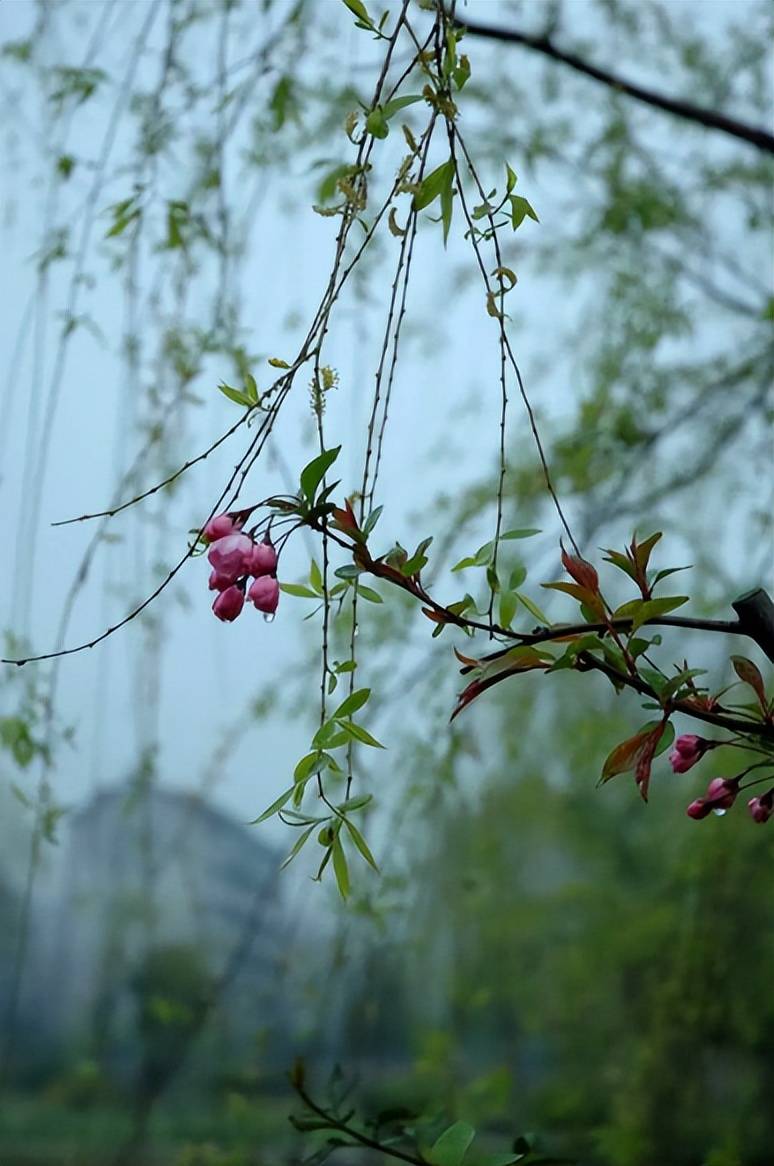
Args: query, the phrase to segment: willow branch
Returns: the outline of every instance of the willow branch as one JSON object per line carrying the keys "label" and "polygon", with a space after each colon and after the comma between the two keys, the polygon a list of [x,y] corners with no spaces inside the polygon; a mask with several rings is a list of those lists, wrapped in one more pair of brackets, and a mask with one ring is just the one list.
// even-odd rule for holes
{"label": "willow branch", "polygon": [[466,21],[464,27],[469,35],[523,46],[636,100],[708,129],[719,131],[751,145],[765,153],[774,154],[774,136],[762,128],[752,126],[719,112],[682,99],[666,95],[628,81],[616,73],[597,67],[576,54],[558,49],[548,36],[530,34],[513,29],[488,26]]}

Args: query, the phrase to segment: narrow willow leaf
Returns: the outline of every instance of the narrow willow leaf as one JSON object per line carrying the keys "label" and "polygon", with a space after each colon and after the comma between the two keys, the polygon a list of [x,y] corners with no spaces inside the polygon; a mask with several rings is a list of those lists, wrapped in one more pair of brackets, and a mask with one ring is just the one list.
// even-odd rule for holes
{"label": "narrow willow leaf", "polygon": [[285,791],[264,811],[255,819],[248,824],[253,825],[257,824],[266,820],[275,814],[283,807],[293,794],[295,789],[295,784]]}
{"label": "narrow willow leaf", "polygon": [[219,390],[228,398],[234,402],[249,408],[253,404],[248,395],[244,392],[222,382],[218,386]]}
{"label": "narrow willow leaf", "polygon": [[345,5],[356,17],[366,25],[372,26],[372,21],[362,0],[342,0]]}
{"label": "narrow willow leaf", "polygon": [[279,869],[283,869],[289,865],[291,861],[295,858],[309,838],[316,826],[311,825],[302,833],[282,863]]}
{"label": "narrow willow leaf", "polygon": [[435,199],[439,197],[444,189],[450,186],[453,181],[455,170],[453,161],[449,159],[423,179],[413,197],[413,206],[416,211],[423,209],[432,203]]}
{"label": "narrow willow leaf", "polygon": [[516,592],[517,597],[519,601],[539,622],[542,626],[551,627],[551,622],[534,601],[522,593]]}
{"label": "narrow willow leaf", "polygon": [[333,865],[339,891],[343,899],[347,899],[350,892],[350,886],[348,866],[341,841],[339,836],[336,835],[331,846]]}
{"label": "narrow willow leaf", "polygon": [[309,580],[312,590],[319,596],[323,595],[323,580],[321,571],[315,559],[311,560]]}
{"label": "narrow willow leaf", "polygon": [[348,818],[344,818],[344,823],[349,832],[356,847],[363,857],[374,870],[378,872],[378,866],[363,836]]}
{"label": "narrow willow leaf", "polygon": [[365,705],[370,698],[371,690],[368,688],[363,688],[352,693],[346,698],[334,713],[331,719],[338,720],[349,717]]}
{"label": "narrow willow leaf", "polygon": [[316,490],[328,469],[338,457],[341,447],[340,445],[329,450],[325,450],[308,464],[301,473],[300,482],[302,491],[306,498],[312,500]]}
{"label": "narrow willow leaf", "polygon": [[359,742],[370,746],[382,749],[386,748],[377,740],[363,727],[351,721],[339,721],[341,729],[346,735]]}
{"label": "narrow willow leaf", "polygon": [[379,604],[383,602],[383,597],[373,589],[366,586],[361,583],[358,587],[358,595],[370,602]]}
{"label": "narrow willow leaf", "polygon": [[302,584],[280,583],[280,590],[285,593],[298,597],[309,598],[315,599],[319,598],[319,594]]}
{"label": "narrow willow leaf", "polygon": [[395,98],[385,103],[382,108],[382,112],[385,119],[389,120],[397,112],[406,107],[422,100],[422,94],[417,94],[413,95],[407,95]]}

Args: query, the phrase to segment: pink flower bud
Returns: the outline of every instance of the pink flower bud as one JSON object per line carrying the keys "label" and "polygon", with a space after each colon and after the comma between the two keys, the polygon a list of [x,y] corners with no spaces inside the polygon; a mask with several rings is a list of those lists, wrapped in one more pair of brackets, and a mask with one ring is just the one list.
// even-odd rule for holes
{"label": "pink flower bud", "polygon": [[710,742],[695,734],[684,734],[677,738],[668,756],[673,772],[680,773],[686,772],[698,762],[710,746]]}
{"label": "pink flower bud", "polygon": [[248,593],[248,597],[258,610],[271,614],[275,613],[279,599],[279,585],[277,579],[266,575],[262,575],[256,578],[250,587]]}
{"label": "pink flower bud", "polygon": [[714,778],[709,784],[703,801],[710,803],[710,810],[727,810],[732,806],[739,792],[739,784],[738,779]]}
{"label": "pink flower bud", "polygon": [[696,799],[687,807],[686,812],[689,817],[698,820],[705,818],[711,813],[712,807],[706,803],[705,799]]}
{"label": "pink flower bud", "polygon": [[248,569],[248,573],[256,577],[275,573],[277,565],[277,555],[274,546],[269,542],[264,541],[253,545]]}
{"label": "pink flower bud", "polygon": [[212,544],[208,552],[208,559],[217,574],[233,583],[242,575],[247,573],[250,556],[254,545],[249,537],[240,533],[236,533],[220,538]]}
{"label": "pink flower bud", "polygon": [[210,519],[204,528],[203,534],[211,543],[232,534],[239,532],[239,527],[233,520],[229,514],[223,513]]}
{"label": "pink flower bud", "polygon": [[210,574],[208,586],[210,590],[222,591],[232,585],[233,581],[230,575],[222,575],[213,570]]}
{"label": "pink flower bud", "polygon": [[768,821],[774,812],[774,788],[759,797],[754,797],[749,800],[748,805],[748,809],[754,821],[762,824]]}
{"label": "pink flower bud", "polygon": [[214,601],[212,609],[217,618],[226,622],[231,622],[237,618],[241,612],[244,604],[244,594],[241,589],[235,586],[230,586],[218,595]]}

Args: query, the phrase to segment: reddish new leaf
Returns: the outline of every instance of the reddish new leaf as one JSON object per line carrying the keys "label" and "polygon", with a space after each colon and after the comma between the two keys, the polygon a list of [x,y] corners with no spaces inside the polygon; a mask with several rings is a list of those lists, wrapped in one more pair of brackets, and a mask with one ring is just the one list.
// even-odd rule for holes
{"label": "reddish new leaf", "polygon": [[637,784],[643,799],[647,801],[648,787],[652,763],[669,723],[665,720],[655,725],[644,726],[637,734],[616,746],[605,761],[603,768],[601,781],[605,782],[616,775],[633,770]]}
{"label": "reddish new leaf", "polygon": [[750,660],[742,656],[732,656],[731,661],[738,677],[752,688],[755,692],[765,716],[768,709],[768,704],[763,679],[757,666]]}
{"label": "reddish new leaf", "polygon": [[589,562],[577,556],[571,555],[562,546],[561,559],[566,571],[578,584],[597,595],[599,591],[599,583],[597,571]]}

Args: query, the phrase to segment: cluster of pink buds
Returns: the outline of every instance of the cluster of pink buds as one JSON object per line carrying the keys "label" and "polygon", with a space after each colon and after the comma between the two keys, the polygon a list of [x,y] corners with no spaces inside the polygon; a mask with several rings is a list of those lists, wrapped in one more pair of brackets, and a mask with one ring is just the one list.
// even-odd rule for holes
{"label": "cluster of pink buds", "polygon": [[691,734],[684,734],[677,738],[668,756],[673,772],[678,773],[685,773],[694,766],[703,756],[706,751],[713,747],[713,743],[697,735]]}
{"label": "cluster of pink buds", "polygon": [[687,808],[686,812],[691,818],[702,819],[706,817],[712,812],[723,814],[732,806],[739,792],[739,778],[715,778],[710,781],[704,797],[695,800]]}
{"label": "cluster of pink buds", "polygon": [[[203,529],[203,536],[210,544],[207,557],[212,568],[209,580],[209,589],[218,592],[212,607],[214,613],[221,621],[232,622],[241,612],[246,598],[268,616],[273,616],[279,602],[279,585],[276,577],[277,553],[267,534],[261,542],[255,542],[251,536],[243,532],[238,516],[222,514],[212,518]],[[252,577],[253,581],[248,588],[248,580]]]}

